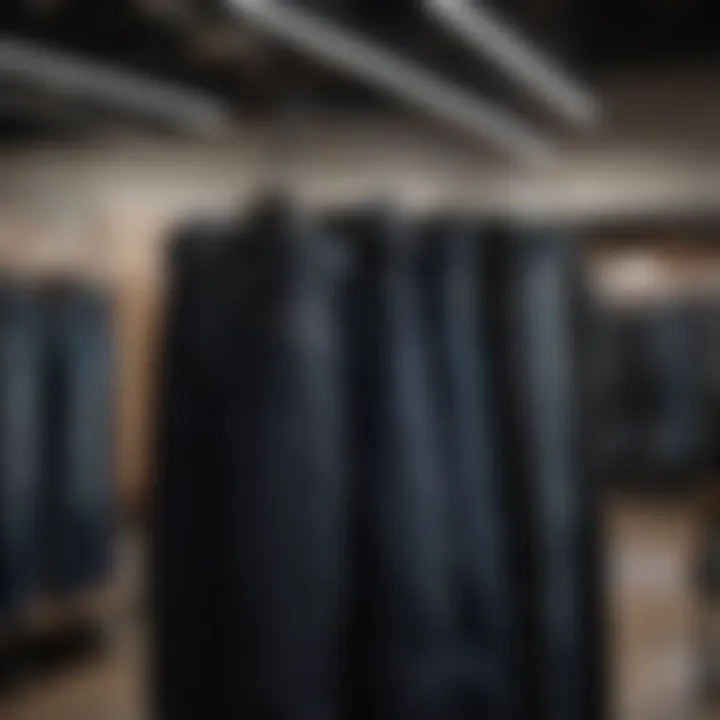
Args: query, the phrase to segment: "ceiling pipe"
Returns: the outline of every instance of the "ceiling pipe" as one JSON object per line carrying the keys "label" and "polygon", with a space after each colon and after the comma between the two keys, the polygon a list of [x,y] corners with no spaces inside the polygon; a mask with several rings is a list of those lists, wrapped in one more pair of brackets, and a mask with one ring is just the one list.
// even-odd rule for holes
{"label": "ceiling pipe", "polygon": [[430,14],[519,85],[573,125],[583,128],[592,128],[598,125],[600,117],[600,104],[591,91],[553,60],[530,43],[516,30],[497,16],[481,2],[476,4],[471,0],[425,0],[425,7]]}
{"label": "ceiling pipe", "polygon": [[493,104],[467,93],[445,80],[373,43],[334,25],[313,12],[273,0],[226,0],[243,20],[308,56],[327,65],[334,70],[360,80],[446,123],[492,144],[522,161],[538,162],[547,160],[552,154],[552,146],[546,139],[521,120]]}
{"label": "ceiling pipe", "polygon": [[20,86],[24,89],[94,106],[105,106],[108,110],[126,113],[165,125],[194,135],[211,136],[217,135],[231,126],[232,116],[222,103],[208,95],[76,56],[68,53],[50,49],[42,44],[0,36],[0,93],[3,84]]}

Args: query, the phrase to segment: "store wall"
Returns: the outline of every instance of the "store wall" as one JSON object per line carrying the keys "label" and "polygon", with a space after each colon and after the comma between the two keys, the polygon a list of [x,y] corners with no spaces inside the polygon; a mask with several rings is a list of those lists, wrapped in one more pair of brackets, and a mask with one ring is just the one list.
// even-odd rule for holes
{"label": "store wall", "polygon": [[123,503],[132,509],[144,506],[151,471],[153,378],[156,372],[157,329],[162,299],[162,245],[176,223],[193,215],[240,209],[268,184],[281,180],[310,204],[388,197],[418,207],[453,204],[482,211],[506,211],[519,218],[590,223],[618,216],[712,214],[720,204],[720,162],[642,145],[633,150],[620,146],[576,147],[562,152],[546,165],[525,168],[476,149],[460,138],[437,134],[434,128],[380,125],[369,121],[341,126],[312,124],[299,130],[290,151],[283,157],[277,154],[277,138],[250,127],[240,132],[241,140],[231,144],[202,146],[174,143],[137,144],[119,140],[80,147],[15,148],[0,155],[0,262],[24,272],[53,273],[66,266],[106,284],[117,298],[118,362],[118,482]]}

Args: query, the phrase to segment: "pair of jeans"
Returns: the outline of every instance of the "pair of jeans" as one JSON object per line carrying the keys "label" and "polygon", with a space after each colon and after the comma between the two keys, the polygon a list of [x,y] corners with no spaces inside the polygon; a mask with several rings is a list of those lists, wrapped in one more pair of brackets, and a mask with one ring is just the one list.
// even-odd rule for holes
{"label": "pair of jeans", "polygon": [[540,534],[538,544],[541,554],[542,575],[540,600],[542,611],[543,637],[543,705],[549,718],[570,720],[582,718],[582,623],[580,571],[582,567],[581,552],[580,476],[576,453],[574,402],[575,383],[574,350],[572,345],[567,243],[558,238],[533,237],[527,239],[520,260],[523,289],[522,341],[526,350],[531,442],[535,468],[534,488]]}
{"label": "pair of jeans", "polygon": [[173,239],[168,254],[169,286],[166,304],[159,400],[158,458],[153,507],[152,586],[154,675],[153,679],[155,714],[158,718],[193,718],[203,716],[213,706],[219,718],[229,716],[227,662],[229,613],[233,603],[229,591],[228,489],[221,442],[224,401],[213,359],[222,353],[217,328],[223,317],[210,301],[216,283],[212,275],[214,252],[223,235],[222,228],[200,222],[182,228]]}
{"label": "pair of jeans", "polygon": [[174,248],[176,255],[167,325],[159,476],[156,500],[156,620],[157,716],[175,719],[215,715],[219,717],[328,719],[339,718],[343,670],[347,509],[339,330],[336,297],[343,271],[343,260],[315,228],[280,207],[239,226],[191,228]]}
{"label": "pair of jeans", "polygon": [[481,341],[488,308],[481,305],[478,241],[482,241],[473,225],[460,218],[441,218],[426,224],[419,235],[423,314],[424,346],[429,362],[434,400],[435,426],[441,446],[443,495],[450,550],[449,562],[457,644],[459,672],[452,718],[487,716],[499,719],[512,717],[512,681],[508,650],[511,610],[507,573],[506,522],[501,491],[502,477],[495,445],[495,429],[490,412],[487,352]]}
{"label": "pair of jeans", "polygon": [[586,537],[584,526],[588,513],[589,489],[578,451],[577,405],[578,395],[574,345],[575,323],[571,310],[577,268],[569,239],[560,235],[497,228],[489,231],[484,247],[486,256],[483,292],[485,305],[493,308],[485,334],[492,381],[492,399],[501,469],[504,477],[513,604],[512,647],[520,717],[558,719],[587,717],[587,697],[596,667],[591,668],[594,609],[586,588],[595,569],[593,538]]}
{"label": "pair of jeans", "polygon": [[41,466],[39,462],[41,418],[40,385],[42,317],[37,294],[7,279],[0,289],[0,611],[6,615],[23,610],[25,603],[42,584],[38,564],[40,557],[38,503]]}
{"label": "pair of jeans", "polygon": [[687,475],[699,467],[702,453],[703,437],[706,433],[704,426],[704,411],[702,395],[702,373],[698,371],[698,362],[701,355],[701,346],[697,319],[688,307],[677,303],[657,308],[650,316],[652,354],[657,364],[662,383],[659,411],[651,430],[648,445],[648,451],[654,465],[672,472],[684,471]]}
{"label": "pair of jeans", "polygon": [[42,288],[42,334],[40,388],[43,407],[40,427],[42,467],[39,488],[39,518],[43,549],[43,582],[48,592],[59,594],[76,592],[102,583],[110,571],[114,520],[112,431],[113,346],[111,305],[108,298],[101,290],[62,282]]}
{"label": "pair of jeans", "polygon": [[605,322],[610,327],[619,327],[623,333],[605,331],[603,339],[616,368],[606,383],[606,434],[616,436],[616,465],[642,471],[660,472],[671,477],[679,473],[688,476],[699,467],[704,455],[707,431],[707,409],[704,399],[706,382],[704,371],[698,372],[698,359],[704,354],[699,318],[692,307],[674,300],[650,308],[616,311]]}
{"label": "pair of jeans", "polygon": [[458,659],[449,576],[447,532],[439,454],[430,393],[430,370],[422,332],[421,283],[408,226],[380,208],[339,221],[340,234],[349,243],[353,259],[346,299],[346,342],[352,363],[348,383],[351,390],[355,514],[353,620],[352,717],[407,720],[453,718],[453,700]]}

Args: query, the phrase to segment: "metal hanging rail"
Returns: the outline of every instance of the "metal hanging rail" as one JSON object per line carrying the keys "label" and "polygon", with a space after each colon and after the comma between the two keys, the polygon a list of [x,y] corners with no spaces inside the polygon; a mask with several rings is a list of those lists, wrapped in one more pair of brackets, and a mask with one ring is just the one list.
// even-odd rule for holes
{"label": "metal hanging rail", "polygon": [[41,44],[0,36],[0,84],[19,84],[24,88],[50,95],[103,106],[114,111],[129,113],[191,133],[211,136],[231,126],[232,116],[222,103],[210,96],[169,83],[159,81],[59,51],[50,49]]}
{"label": "metal hanging rail", "polygon": [[481,2],[475,3],[471,0],[425,0],[425,6],[429,13],[513,80],[568,121],[577,126],[587,128],[596,126],[599,119],[599,104],[592,92],[547,56],[524,39],[521,34],[499,18]]}
{"label": "metal hanging rail", "polygon": [[278,0],[227,0],[230,5],[245,21],[294,48],[340,72],[361,80],[431,115],[472,135],[489,141],[510,154],[524,161],[543,161],[551,156],[552,147],[548,140],[515,116],[488,102],[475,97],[439,77],[377,45],[334,25],[312,11],[294,6],[283,4]]}

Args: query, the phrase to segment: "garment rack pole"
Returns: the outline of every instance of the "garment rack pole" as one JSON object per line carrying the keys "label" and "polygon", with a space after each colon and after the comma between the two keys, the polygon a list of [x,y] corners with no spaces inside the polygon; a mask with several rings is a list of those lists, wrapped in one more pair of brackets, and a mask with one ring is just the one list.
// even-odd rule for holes
{"label": "garment rack pole", "polygon": [[222,103],[211,96],[114,67],[92,61],[58,50],[50,49],[38,43],[0,35],[0,91],[5,83],[12,88],[20,85],[29,89],[48,93],[53,97],[64,97],[90,102],[157,121],[193,134],[213,136],[231,126],[232,116]]}
{"label": "garment rack pole", "polygon": [[519,85],[571,123],[581,128],[591,128],[596,126],[599,120],[599,103],[592,92],[545,54],[525,40],[520,33],[498,17],[482,3],[473,3],[469,0],[425,0],[425,6],[430,14]]}
{"label": "garment rack pole", "polygon": [[489,102],[476,98],[445,80],[390,52],[384,48],[336,26],[311,11],[281,4],[275,0],[227,0],[231,7],[247,22],[301,52],[330,66],[334,69],[378,88],[444,122],[491,143],[513,156],[525,162],[543,162],[552,156],[552,147],[548,140],[518,118]]}

